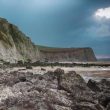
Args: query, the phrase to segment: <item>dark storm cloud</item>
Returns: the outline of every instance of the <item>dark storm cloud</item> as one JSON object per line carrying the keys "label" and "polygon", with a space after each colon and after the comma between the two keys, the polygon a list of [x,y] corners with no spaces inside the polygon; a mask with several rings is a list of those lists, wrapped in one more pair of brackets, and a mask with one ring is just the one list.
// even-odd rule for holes
{"label": "dark storm cloud", "polygon": [[96,54],[105,54],[110,55],[110,52],[106,50],[110,50],[109,46],[110,42],[110,37],[109,33],[110,27],[110,20],[97,21],[94,17],[94,13],[98,10],[97,9],[103,8],[110,7],[110,1],[108,0],[52,0],[18,0],[1,0],[0,3],[0,16],[6,18],[13,23],[19,26],[21,30],[23,30],[27,35],[31,37],[33,41],[37,44],[47,45],[50,46],[71,47],[86,47],[90,46],[94,49]]}

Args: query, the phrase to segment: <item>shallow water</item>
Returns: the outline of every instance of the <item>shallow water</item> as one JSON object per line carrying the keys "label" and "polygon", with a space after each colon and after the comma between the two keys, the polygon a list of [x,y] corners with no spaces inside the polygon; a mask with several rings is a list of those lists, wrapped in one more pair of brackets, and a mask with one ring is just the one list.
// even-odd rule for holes
{"label": "shallow water", "polygon": [[86,82],[90,79],[92,79],[96,81],[100,81],[101,79],[105,79],[110,80],[110,71],[106,70],[108,71],[87,71],[89,72],[85,71],[87,72],[81,71],[77,73],[79,74],[83,77]]}

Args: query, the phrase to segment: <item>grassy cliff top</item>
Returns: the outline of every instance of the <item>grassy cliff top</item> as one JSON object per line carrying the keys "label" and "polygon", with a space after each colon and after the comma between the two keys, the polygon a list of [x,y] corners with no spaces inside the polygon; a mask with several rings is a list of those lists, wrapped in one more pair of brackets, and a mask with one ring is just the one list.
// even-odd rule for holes
{"label": "grassy cliff top", "polygon": [[66,51],[79,50],[89,49],[88,50],[90,49],[91,50],[93,49],[89,47],[79,48],[72,48],[74,47],[68,48],[63,48],[59,47],[61,48],[57,47],[50,47],[46,46],[36,45],[40,51]]}

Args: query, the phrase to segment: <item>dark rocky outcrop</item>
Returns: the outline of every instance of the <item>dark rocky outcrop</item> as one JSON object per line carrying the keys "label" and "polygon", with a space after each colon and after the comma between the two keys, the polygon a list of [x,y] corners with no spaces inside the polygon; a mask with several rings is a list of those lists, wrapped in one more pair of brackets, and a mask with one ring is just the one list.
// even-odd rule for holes
{"label": "dark rocky outcrop", "polygon": [[72,71],[68,73],[63,73],[65,72],[61,69],[58,69],[53,72],[50,71],[42,75],[38,74],[34,74],[30,72],[26,72],[26,73],[16,71],[6,74],[8,73],[4,74],[0,73],[1,74],[0,81],[0,110],[108,110],[110,109],[105,109],[107,107],[109,108],[110,107],[110,103],[108,101],[106,107],[105,108],[105,104],[104,107],[102,101],[100,102],[98,98],[99,96],[96,92],[92,91],[87,85],[86,83],[80,75],[76,74],[76,72]]}
{"label": "dark rocky outcrop", "polygon": [[30,38],[28,37],[23,33],[14,25],[8,22],[6,19],[0,18],[0,62],[2,60],[9,62],[27,61],[34,61],[32,62],[38,61],[42,61],[49,62],[47,61],[53,62],[57,62],[62,61],[60,62],[67,61],[96,61],[96,59],[93,50],[90,48],[54,48],[39,46],[37,46],[32,43]]}
{"label": "dark rocky outcrop", "polygon": [[101,105],[107,109],[105,110],[109,110],[110,108],[110,81],[109,81],[106,79],[102,79],[102,80],[98,82],[91,80],[89,80],[87,85],[88,85],[89,88],[97,94],[98,100]]}

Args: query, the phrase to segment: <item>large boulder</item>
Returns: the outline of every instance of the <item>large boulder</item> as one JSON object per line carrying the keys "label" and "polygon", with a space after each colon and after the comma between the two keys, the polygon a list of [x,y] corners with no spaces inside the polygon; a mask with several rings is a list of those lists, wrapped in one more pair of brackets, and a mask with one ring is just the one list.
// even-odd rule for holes
{"label": "large boulder", "polygon": [[86,82],[84,80],[80,75],[76,74],[76,72],[72,71],[66,74],[61,75],[60,82],[60,89],[62,89],[66,91],[71,94],[72,102],[73,102],[72,109],[75,110],[81,110],[79,109],[84,110],[103,110],[103,107],[99,104],[98,103],[97,99],[94,92],[90,90],[87,86]]}
{"label": "large boulder", "polygon": [[97,94],[98,100],[101,105],[108,110],[109,110],[110,106],[110,81],[106,79],[102,79],[102,80],[98,82],[91,80],[89,80],[87,85],[88,85],[89,88]]}

